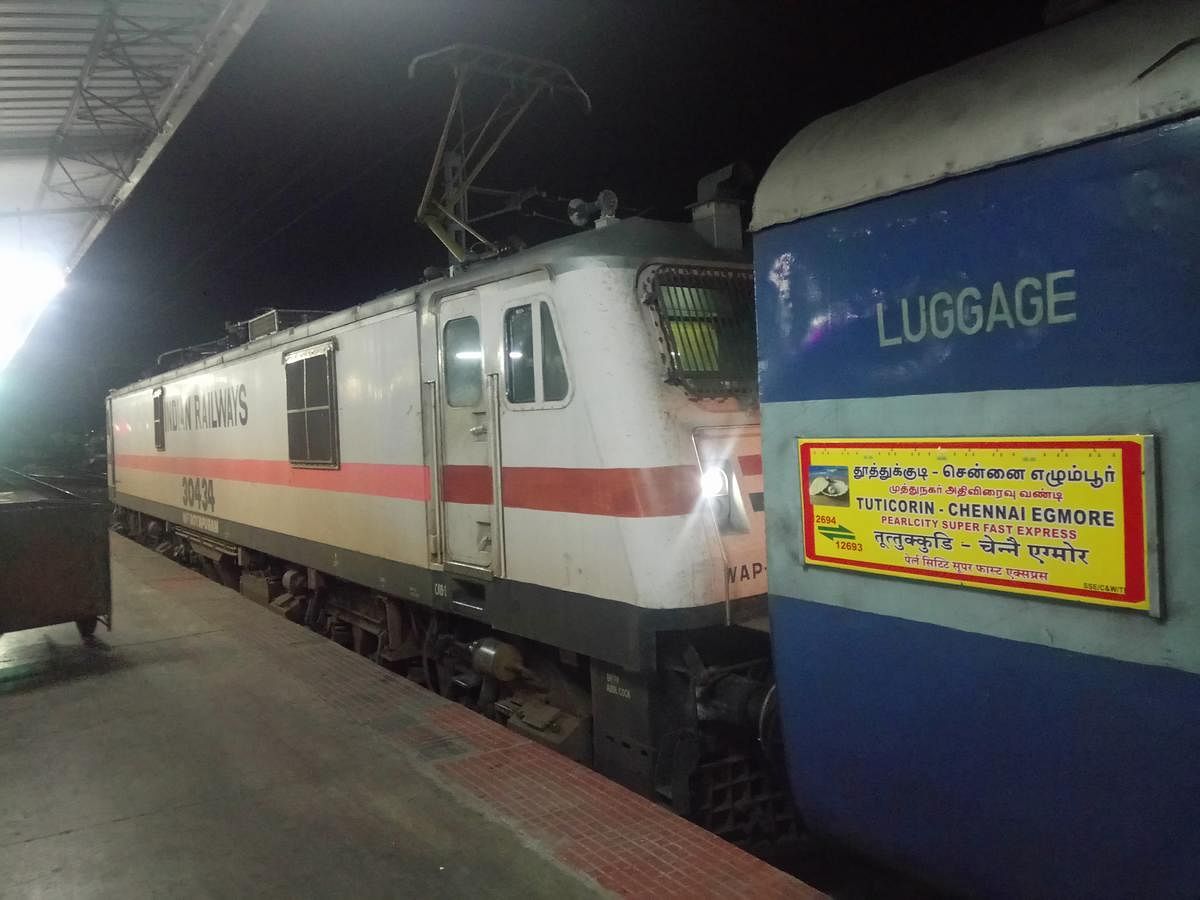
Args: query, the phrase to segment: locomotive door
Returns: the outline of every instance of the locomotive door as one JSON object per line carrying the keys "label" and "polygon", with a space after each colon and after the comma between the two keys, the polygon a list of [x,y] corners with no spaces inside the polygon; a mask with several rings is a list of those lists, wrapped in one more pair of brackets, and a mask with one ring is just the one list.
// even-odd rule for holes
{"label": "locomotive door", "polygon": [[438,314],[442,388],[440,394],[441,453],[442,558],[449,568],[459,566],[490,574],[498,554],[494,526],[497,521],[495,484],[498,435],[494,434],[497,419],[495,407],[495,377],[485,375],[485,329],[478,295],[473,292],[442,299]]}

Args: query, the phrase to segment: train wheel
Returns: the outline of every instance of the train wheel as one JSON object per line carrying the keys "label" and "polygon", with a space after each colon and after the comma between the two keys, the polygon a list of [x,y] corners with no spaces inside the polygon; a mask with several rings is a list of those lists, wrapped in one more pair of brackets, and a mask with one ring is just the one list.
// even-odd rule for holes
{"label": "train wheel", "polygon": [[76,620],[76,625],[81,637],[86,639],[94,636],[99,618],[95,616],[90,616]]}

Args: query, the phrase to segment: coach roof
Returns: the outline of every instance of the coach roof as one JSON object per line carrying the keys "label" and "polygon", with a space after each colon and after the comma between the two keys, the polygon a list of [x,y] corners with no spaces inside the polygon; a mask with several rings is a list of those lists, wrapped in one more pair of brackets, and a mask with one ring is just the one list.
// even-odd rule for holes
{"label": "coach roof", "polygon": [[1200,108],[1200,0],[1152,0],[1119,4],[908,83],[816,121],[798,133],[777,156],[762,179],[756,195],[752,231],[855,204],[1048,151],[1184,115]]}

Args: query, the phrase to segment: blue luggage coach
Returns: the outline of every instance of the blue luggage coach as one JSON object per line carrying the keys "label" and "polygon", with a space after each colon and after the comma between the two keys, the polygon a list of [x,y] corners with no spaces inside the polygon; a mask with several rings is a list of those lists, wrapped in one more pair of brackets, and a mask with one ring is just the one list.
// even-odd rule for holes
{"label": "blue luggage coach", "polygon": [[880,95],[807,126],[777,156],[756,194],[754,229],[771,615],[779,698],[794,794],[810,826],[858,846],[953,892],[982,897],[1197,897],[1200,889],[1200,2],[1123,3]]}

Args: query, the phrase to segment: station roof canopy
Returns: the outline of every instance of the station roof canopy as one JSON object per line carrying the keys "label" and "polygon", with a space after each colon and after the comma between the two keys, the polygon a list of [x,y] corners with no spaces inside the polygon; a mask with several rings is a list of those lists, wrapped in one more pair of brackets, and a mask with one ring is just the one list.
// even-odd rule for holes
{"label": "station roof canopy", "polygon": [[67,269],[79,260],[121,202],[128,197],[268,0],[0,0],[0,249],[32,251]]}
{"label": "station roof canopy", "polygon": [[1064,147],[1195,113],[1200,107],[1200,0],[1129,0],[894,88],[860,104],[823,117],[799,132],[778,155],[765,174],[756,193],[752,231],[807,217]]}

